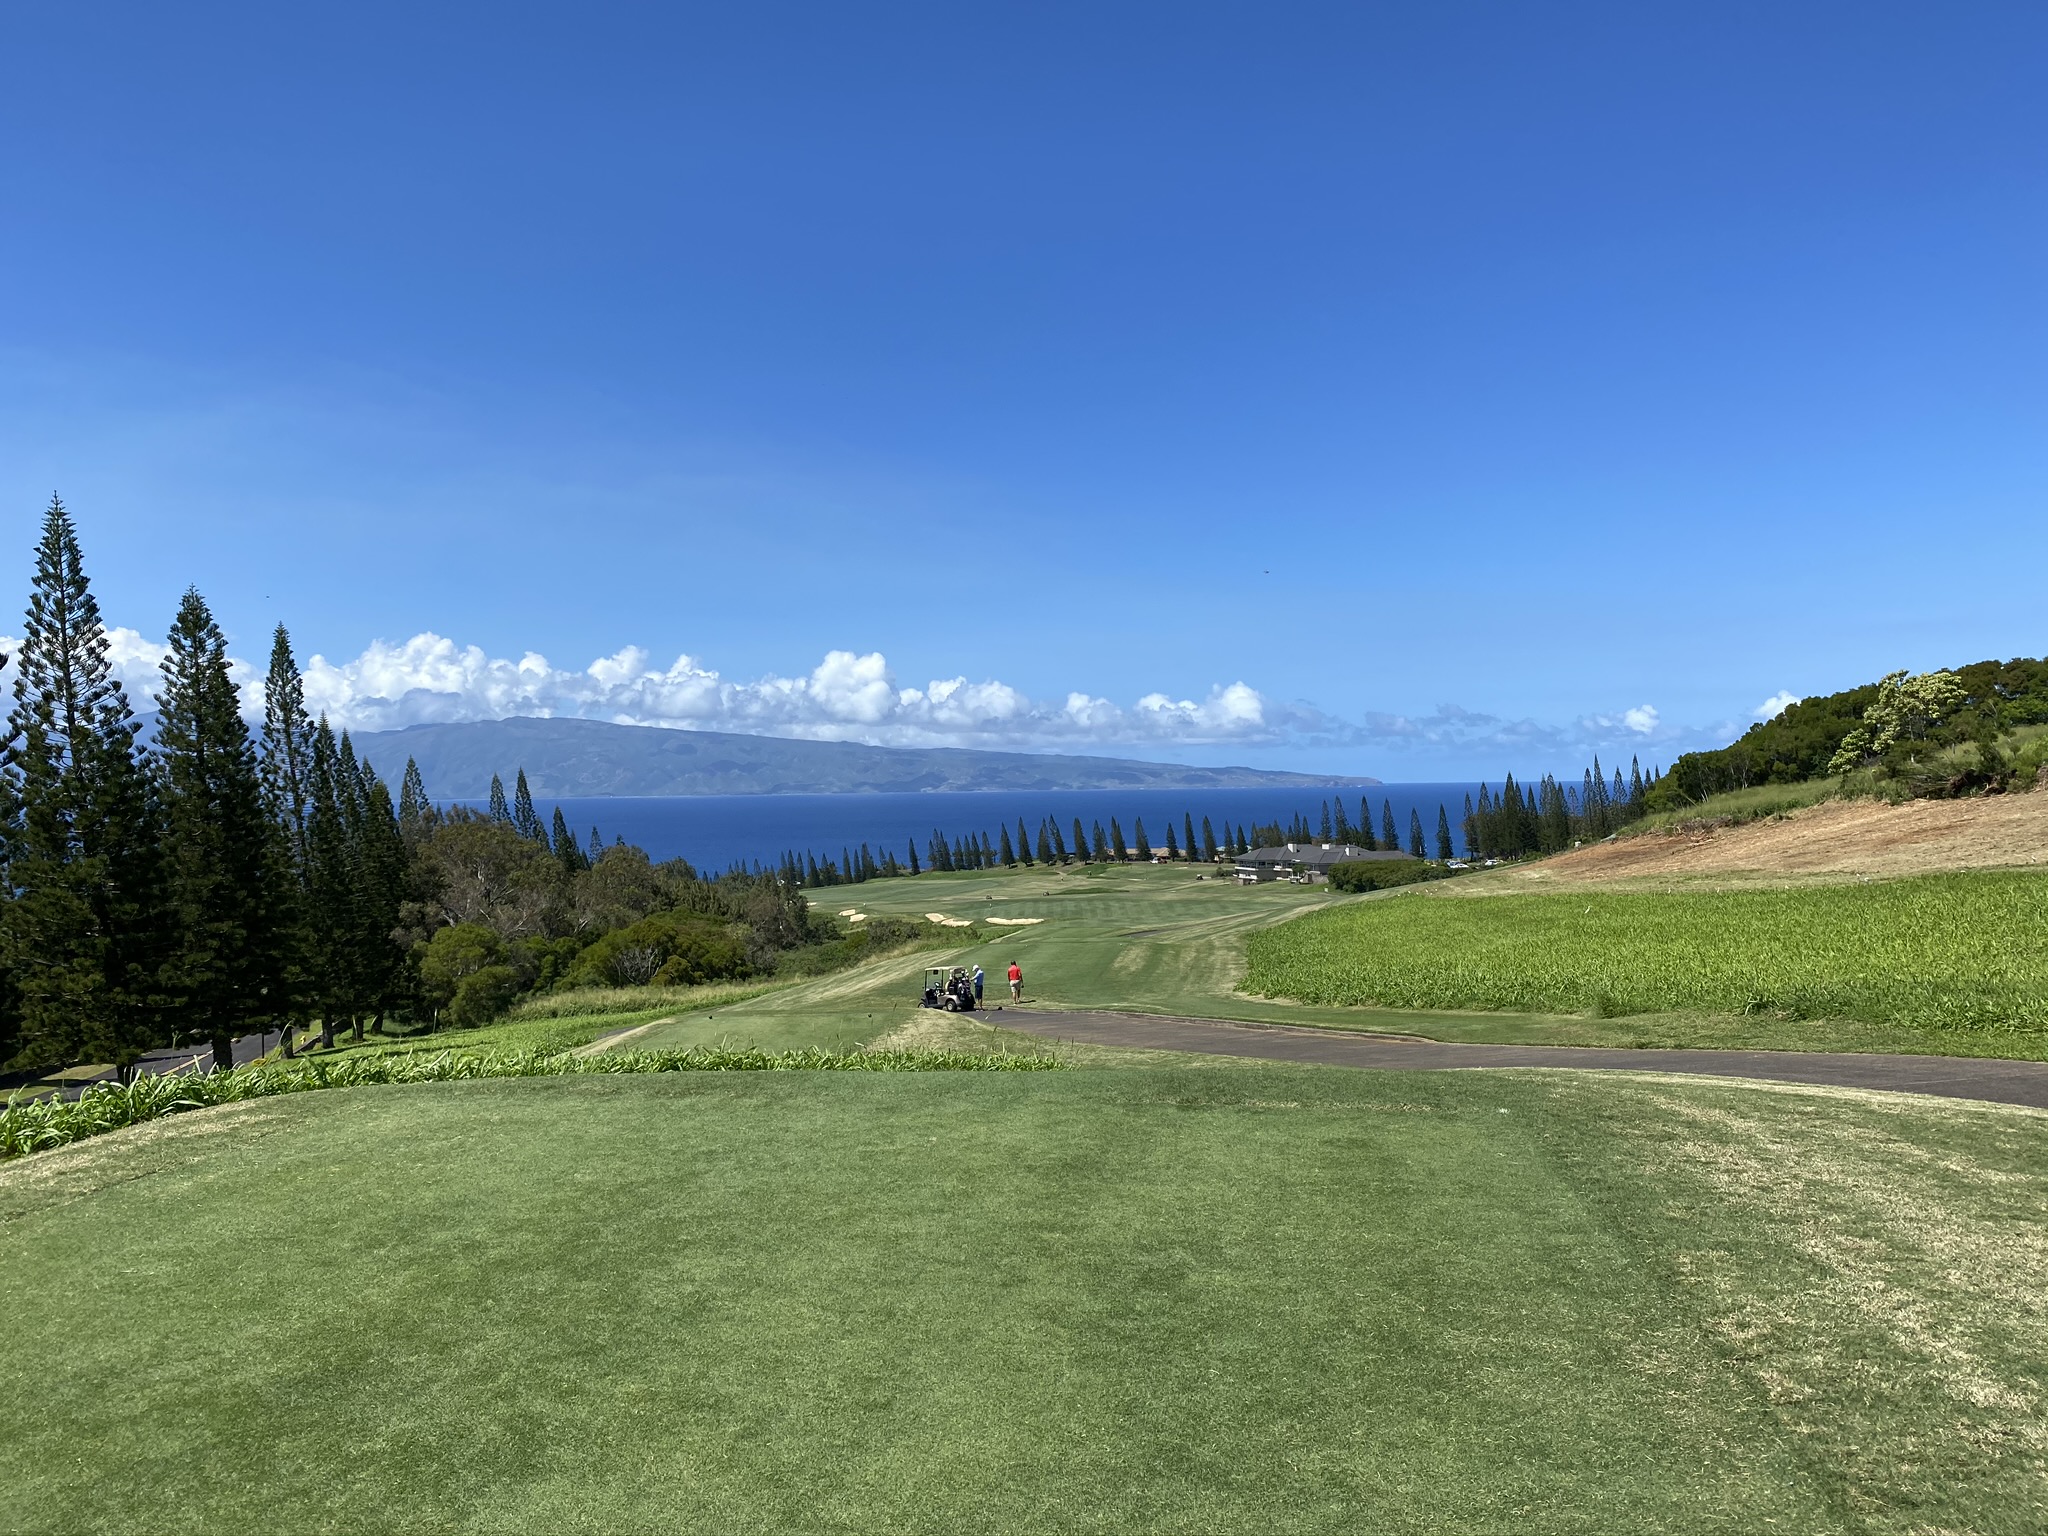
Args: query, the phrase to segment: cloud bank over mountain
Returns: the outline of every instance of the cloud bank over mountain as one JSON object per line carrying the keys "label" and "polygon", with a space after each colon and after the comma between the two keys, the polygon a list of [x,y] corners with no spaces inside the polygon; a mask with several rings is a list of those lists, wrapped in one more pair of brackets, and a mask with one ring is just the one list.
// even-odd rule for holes
{"label": "cloud bank over mountain", "polygon": [[[1200,699],[1153,691],[1125,704],[1078,689],[1056,699],[1035,699],[1005,682],[954,677],[911,683],[898,677],[882,654],[832,650],[807,673],[734,680],[687,653],[663,667],[646,649],[631,645],[578,669],[560,667],[531,650],[514,661],[427,631],[400,643],[376,640],[355,657],[335,662],[316,654],[304,663],[306,704],[341,728],[360,731],[523,717],[590,719],[614,723],[892,746],[945,746],[1071,752],[1117,749],[1153,752],[1216,747],[1345,749],[1388,757],[1465,758],[1536,765],[1591,751],[1640,753],[1663,760],[1692,747],[1718,745],[1741,729],[1731,722],[1700,729],[1671,724],[1649,703],[1587,714],[1565,723],[1508,718],[1443,703],[1427,716],[1374,712],[1357,721],[1338,718],[1308,703],[1279,700],[1241,680],[1213,685]],[[158,686],[163,647],[130,628],[109,630],[109,655],[138,709],[148,709]],[[261,669],[239,658],[234,667],[252,716],[261,708]]]}

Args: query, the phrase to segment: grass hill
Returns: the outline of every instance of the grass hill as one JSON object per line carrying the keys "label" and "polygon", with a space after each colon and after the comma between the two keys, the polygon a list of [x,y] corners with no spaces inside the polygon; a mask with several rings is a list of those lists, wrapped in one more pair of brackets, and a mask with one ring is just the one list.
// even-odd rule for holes
{"label": "grass hill", "polygon": [[417,726],[356,736],[356,747],[393,778],[409,756],[418,761],[429,795],[438,800],[482,798],[494,774],[507,775],[523,764],[534,794],[546,797],[1015,790],[1373,786],[1379,779],[1318,776],[1238,767],[1205,767],[1101,757],[935,748],[899,748],[615,724],[585,719],[512,718],[503,720]]}

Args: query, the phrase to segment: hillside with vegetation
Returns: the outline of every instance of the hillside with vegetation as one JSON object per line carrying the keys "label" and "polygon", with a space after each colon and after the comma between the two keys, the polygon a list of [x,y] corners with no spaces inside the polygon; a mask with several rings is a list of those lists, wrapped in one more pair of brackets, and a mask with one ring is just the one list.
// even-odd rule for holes
{"label": "hillside with vegetation", "polygon": [[1663,775],[1646,800],[1649,811],[1677,812],[1722,793],[1829,778],[1847,779],[1851,787],[1922,797],[2029,787],[2048,762],[2048,659],[2014,659],[1916,675],[1898,671],[1873,684],[1798,701],[1722,749],[1681,755]]}

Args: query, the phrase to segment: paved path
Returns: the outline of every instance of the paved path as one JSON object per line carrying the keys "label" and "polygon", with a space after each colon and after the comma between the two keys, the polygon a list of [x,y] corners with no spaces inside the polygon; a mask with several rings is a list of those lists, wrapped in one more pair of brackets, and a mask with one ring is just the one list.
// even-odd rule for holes
{"label": "paved path", "polygon": [[1092,1012],[1043,1012],[1017,1009],[1001,1020],[1004,1026],[1051,1038],[1102,1046],[1226,1055],[1387,1070],[1535,1067],[1699,1074],[1884,1090],[2007,1103],[2048,1109],[2048,1063],[1958,1057],[1692,1049],[1645,1049],[1448,1043],[1320,1029]]}

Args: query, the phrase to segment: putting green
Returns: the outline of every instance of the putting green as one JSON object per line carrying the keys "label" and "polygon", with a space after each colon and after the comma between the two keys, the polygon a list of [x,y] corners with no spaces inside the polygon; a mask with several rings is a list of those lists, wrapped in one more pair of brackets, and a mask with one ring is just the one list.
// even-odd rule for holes
{"label": "putting green", "polygon": [[307,1094],[188,1115],[0,1168],[10,1339],[0,1383],[18,1409],[0,1451],[10,1522],[30,1529],[1589,1531],[2035,1530],[2043,1526],[2044,1123],[2030,1111],[1740,1085],[1537,1074],[1378,1074],[1267,1067],[887,1077],[791,1074],[490,1081]]}

